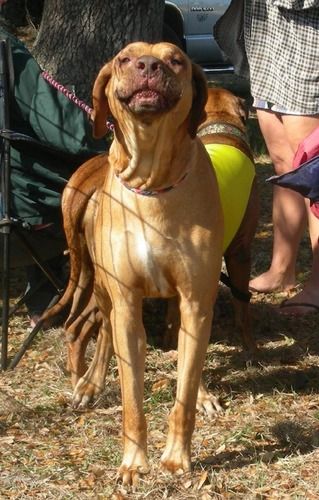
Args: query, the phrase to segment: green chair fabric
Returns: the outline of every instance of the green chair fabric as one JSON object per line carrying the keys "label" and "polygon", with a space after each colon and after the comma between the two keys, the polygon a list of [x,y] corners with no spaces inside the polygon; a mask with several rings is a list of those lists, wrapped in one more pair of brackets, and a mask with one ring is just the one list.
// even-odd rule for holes
{"label": "green chair fabric", "polygon": [[31,225],[36,225],[50,223],[59,223],[61,219],[60,205],[61,201],[61,194],[67,181],[76,168],[87,159],[106,150],[106,141],[92,139],[91,127],[87,114],[78,107],[63,94],[47,83],[41,75],[42,70],[22,42],[0,27],[0,38],[9,40],[11,48],[14,73],[14,90],[10,107],[10,129],[29,136],[42,144],[38,149],[34,144],[17,140],[11,142],[11,210],[14,217],[20,218]]}

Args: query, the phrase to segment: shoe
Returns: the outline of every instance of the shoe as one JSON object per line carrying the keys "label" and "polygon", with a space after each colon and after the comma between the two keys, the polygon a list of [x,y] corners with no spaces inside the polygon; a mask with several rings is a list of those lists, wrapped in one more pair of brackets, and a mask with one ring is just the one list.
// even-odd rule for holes
{"label": "shoe", "polygon": [[[286,299],[280,304],[279,309],[279,313],[284,315],[299,316],[303,316],[319,312],[319,307],[315,304],[310,303],[306,302],[291,302],[287,301],[290,299]],[[310,311],[301,312],[285,311],[285,309],[294,308],[292,307],[299,308],[308,308],[309,310]]]}

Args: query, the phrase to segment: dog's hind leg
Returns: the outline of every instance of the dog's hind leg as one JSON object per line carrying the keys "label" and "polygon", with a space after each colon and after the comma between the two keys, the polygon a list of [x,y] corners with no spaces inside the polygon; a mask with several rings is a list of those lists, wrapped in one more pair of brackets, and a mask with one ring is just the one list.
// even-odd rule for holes
{"label": "dog's hind leg", "polygon": [[[167,326],[163,340],[163,349],[171,351],[171,356],[173,360],[177,360],[177,356],[178,335],[180,328],[180,314],[178,297],[173,297],[168,300],[168,303],[166,319]],[[199,387],[196,405],[196,410],[210,417],[214,416],[215,414],[223,411],[219,399],[207,389],[207,388],[202,376]]]}
{"label": "dog's hind leg", "polygon": [[72,385],[73,389],[81,376],[82,377],[87,369],[85,359],[86,349],[90,339],[97,336],[101,325],[101,316],[98,310],[93,288],[94,284],[94,271],[85,241],[80,234],[79,243],[80,260],[81,264],[80,273],[77,279],[76,288],[72,300],[72,306],[64,326],[66,333],[66,339],[68,343],[68,352],[67,369],[71,374]]}
{"label": "dog's hind leg", "polygon": [[[108,298],[106,308],[108,309],[108,313],[101,321],[101,317],[96,315],[101,313],[96,313],[94,317],[91,316],[96,323],[90,324],[90,317],[84,326],[87,330],[88,334],[85,339],[86,343],[89,339],[89,334],[92,334],[92,328],[96,329],[96,324],[100,324],[99,328],[95,350],[93,358],[86,372],[78,381],[74,389],[73,398],[73,405],[76,407],[85,407],[104,390],[105,380],[109,362],[114,352],[113,347],[111,325],[109,319],[111,304]],[[80,349],[84,348],[80,344]]]}
{"label": "dog's hind leg", "polygon": [[85,357],[87,346],[90,340],[98,337],[102,322],[102,317],[97,307],[94,295],[92,293],[89,303],[74,321],[67,326],[66,331],[67,348],[68,350],[67,369],[71,374],[71,382],[74,389],[80,377],[84,375],[87,370],[87,367]]}
{"label": "dog's hind leg", "polygon": [[[255,179],[254,181],[250,198],[243,220],[237,234],[225,252],[224,257],[230,281],[235,290],[233,293],[233,301],[235,313],[235,323],[239,330],[244,348],[246,349],[249,355],[253,356],[256,352],[257,348],[255,340],[251,330],[251,324],[249,300],[250,300],[249,288],[249,284],[251,268],[251,247],[255,234],[258,218],[258,211],[259,201]],[[239,292],[239,296],[235,291]]]}

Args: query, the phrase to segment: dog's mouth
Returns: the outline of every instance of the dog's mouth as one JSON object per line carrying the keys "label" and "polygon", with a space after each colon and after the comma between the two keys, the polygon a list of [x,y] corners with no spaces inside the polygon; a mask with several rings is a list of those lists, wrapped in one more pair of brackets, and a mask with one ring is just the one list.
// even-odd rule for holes
{"label": "dog's mouth", "polygon": [[138,90],[132,94],[132,96],[127,100],[127,104],[131,111],[137,112],[159,112],[165,110],[168,106],[167,99],[159,92],[155,90],[151,89],[144,89],[142,90]]}
{"label": "dog's mouth", "polygon": [[180,89],[174,88],[168,88],[160,89],[147,87],[135,89],[130,92],[125,92],[118,89],[117,94],[118,99],[134,114],[155,114],[167,112],[174,107],[181,95]]}

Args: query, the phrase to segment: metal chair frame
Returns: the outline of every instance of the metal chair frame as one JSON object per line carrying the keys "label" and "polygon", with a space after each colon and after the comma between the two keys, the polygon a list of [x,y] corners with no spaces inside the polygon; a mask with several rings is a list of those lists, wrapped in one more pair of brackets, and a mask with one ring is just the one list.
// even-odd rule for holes
{"label": "metal chair frame", "polygon": [[[13,218],[10,211],[10,197],[11,187],[10,176],[11,172],[10,159],[10,142],[14,136],[16,140],[18,135],[10,131],[10,104],[13,94],[14,76],[10,43],[8,39],[0,39],[0,174],[1,202],[0,225],[0,243],[2,247],[2,315],[1,322],[2,326],[1,343],[1,370],[11,369],[15,367],[31,344],[36,335],[42,327],[42,321],[38,322],[24,340],[19,350],[11,360],[8,359],[8,342],[9,318],[24,304],[27,297],[36,292],[36,290],[26,293],[10,311],[10,268],[11,237],[14,232],[19,242],[30,256],[30,262],[34,262],[42,271],[44,276],[51,282],[57,292],[56,298],[48,307],[52,306],[63,292],[62,284],[56,278],[51,270],[41,257],[39,253],[25,237],[23,233],[26,229],[26,225],[20,220]],[[21,135],[20,139],[32,141],[37,148],[38,144],[33,138]]]}

